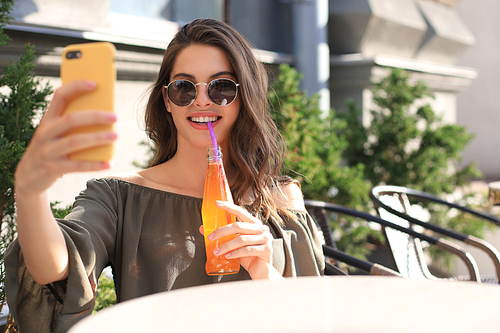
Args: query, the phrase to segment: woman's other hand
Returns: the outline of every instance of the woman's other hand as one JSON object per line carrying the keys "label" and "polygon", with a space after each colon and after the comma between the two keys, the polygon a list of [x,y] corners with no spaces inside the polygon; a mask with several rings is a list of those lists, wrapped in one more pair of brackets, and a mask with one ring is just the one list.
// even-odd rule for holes
{"label": "woman's other hand", "polygon": [[273,238],[269,230],[269,228],[243,208],[226,201],[217,201],[216,204],[219,208],[223,209],[236,217],[238,221],[219,228],[207,237],[211,240],[215,240],[230,235],[237,235],[234,239],[225,243],[218,248],[214,250],[214,254],[228,258],[237,258],[244,269],[246,269],[252,279],[284,279],[272,265],[272,242]]}

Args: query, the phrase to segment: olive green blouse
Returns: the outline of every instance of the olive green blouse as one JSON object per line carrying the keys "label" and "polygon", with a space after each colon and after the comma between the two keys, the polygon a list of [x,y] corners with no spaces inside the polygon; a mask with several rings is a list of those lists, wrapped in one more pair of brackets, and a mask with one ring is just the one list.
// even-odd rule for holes
{"label": "olive green blouse", "polygon": [[[66,280],[43,286],[36,283],[27,270],[17,241],[11,244],[5,257],[6,273],[6,290],[9,308],[22,332],[66,332],[74,323],[91,314],[95,301],[97,280],[105,266],[112,266],[118,302],[154,293],[192,286],[230,281],[251,279],[243,267],[238,274],[212,277],[205,273],[206,258],[203,237],[200,233],[202,199],[166,192],[111,178],[89,180],[86,189],[77,196],[72,212],[62,220],[58,220],[67,244],[69,255],[69,274]],[[292,211],[295,218],[284,217],[281,224],[271,219],[267,222],[273,235],[273,265],[285,277],[323,275],[324,259],[316,227],[311,217],[304,211]]]}

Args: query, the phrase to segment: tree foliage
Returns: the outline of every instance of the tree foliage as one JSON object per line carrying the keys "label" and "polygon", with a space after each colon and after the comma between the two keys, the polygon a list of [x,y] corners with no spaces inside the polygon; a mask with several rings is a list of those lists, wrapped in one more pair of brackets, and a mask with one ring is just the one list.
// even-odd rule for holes
{"label": "tree foliage", "polygon": [[[352,101],[348,101],[348,112],[343,117],[347,123],[346,134],[347,146],[342,155],[349,165],[364,164],[364,178],[371,181],[373,185],[387,184],[407,187],[431,193],[438,196],[451,195],[457,188],[466,188],[470,181],[483,177],[474,162],[459,168],[463,152],[474,136],[468,132],[465,126],[445,123],[442,118],[428,103],[433,97],[423,82],[410,83],[409,73],[397,68],[391,70],[388,76],[373,85],[372,89],[374,106],[370,113],[371,119],[368,126],[363,126],[360,111]],[[491,227],[489,223],[470,216],[457,215],[427,203],[421,203],[431,214],[434,218],[432,222],[447,228],[479,237],[483,237],[486,230]],[[451,257],[443,252],[431,246],[430,251],[432,257],[443,262],[447,269],[452,267]],[[487,209],[486,198],[470,200],[474,194],[469,194],[460,199],[464,202],[475,202],[476,208]]]}
{"label": "tree foliage", "polygon": [[325,115],[319,107],[319,95],[309,96],[298,88],[302,77],[296,70],[287,65],[281,65],[280,70],[269,92],[269,98],[272,116],[285,140],[287,146],[284,173],[300,181],[305,198],[334,202],[359,208],[366,205],[368,201],[366,194],[371,184],[363,179],[363,165],[359,163],[351,166],[346,166],[343,160],[342,152],[346,149],[348,144],[345,137],[346,122],[336,116],[335,112],[331,110]]}
{"label": "tree foliage", "polygon": [[348,112],[345,118],[348,124],[348,130],[346,134],[348,145],[342,154],[349,165],[356,165],[360,163],[364,165],[364,178],[370,180],[374,185],[385,184],[405,186],[439,195],[452,192],[459,186],[465,186],[472,178],[481,178],[481,173],[473,163],[459,170],[458,165],[462,160],[461,154],[473,137],[464,126],[444,123],[442,119],[424,99],[432,97],[424,83],[410,84],[408,73],[401,69],[393,69],[387,77],[374,84],[372,90],[375,107],[372,111],[370,125],[365,128],[360,119],[360,111],[351,100],[348,104]]}
{"label": "tree foliage", "polygon": [[[299,86],[302,75],[288,65],[281,65],[279,72],[269,92],[270,105],[273,118],[285,140],[287,147],[287,154],[285,160],[284,173],[300,181],[303,194],[306,199],[326,201],[335,203],[366,211],[370,205],[368,194],[371,187],[370,181],[363,178],[364,172],[364,167],[360,162],[347,167],[343,159],[343,153],[349,146],[345,135],[347,128],[347,122],[337,116],[333,110],[329,110],[326,115],[319,107],[318,95],[308,96],[305,92],[300,90]],[[379,239],[380,234],[369,228],[367,224],[348,217],[332,217],[332,230],[338,235],[337,247],[353,255],[363,258],[371,252],[365,247],[368,236]]]}
{"label": "tree foliage", "polygon": [[94,314],[103,309],[111,306],[116,304],[116,298],[115,285],[113,279],[109,277],[102,273],[98,282],[98,286],[95,305],[92,313]]}

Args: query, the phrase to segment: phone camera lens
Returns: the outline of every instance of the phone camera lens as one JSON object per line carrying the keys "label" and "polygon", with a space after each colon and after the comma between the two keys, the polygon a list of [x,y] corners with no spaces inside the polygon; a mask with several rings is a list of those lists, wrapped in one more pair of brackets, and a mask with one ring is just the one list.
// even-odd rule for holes
{"label": "phone camera lens", "polygon": [[79,51],[71,51],[66,54],[66,58],[69,59],[76,59],[81,57],[81,52]]}

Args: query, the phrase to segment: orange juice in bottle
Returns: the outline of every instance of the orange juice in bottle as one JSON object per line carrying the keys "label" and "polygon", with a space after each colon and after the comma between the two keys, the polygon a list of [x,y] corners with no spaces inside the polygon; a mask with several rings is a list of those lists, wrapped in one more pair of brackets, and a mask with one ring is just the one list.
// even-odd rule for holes
{"label": "orange juice in bottle", "polygon": [[222,155],[220,146],[216,146],[216,151],[212,145],[207,148],[207,159],[208,163],[204,191],[202,207],[202,216],[207,259],[206,266],[206,273],[209,275],[221,275],[234,274],[238,272],[240,267],[238,259],[227,259],[223,256],[217,256],[213,255],[213,251],[221,245],[235,238],[235,235],[228,236],[212,241],[207,238],[214,230],[229,223],[235,222],[235,217],[229,213],[215,205],[216,200],[228,201],[232,202],[232,198],[222,161]]}

